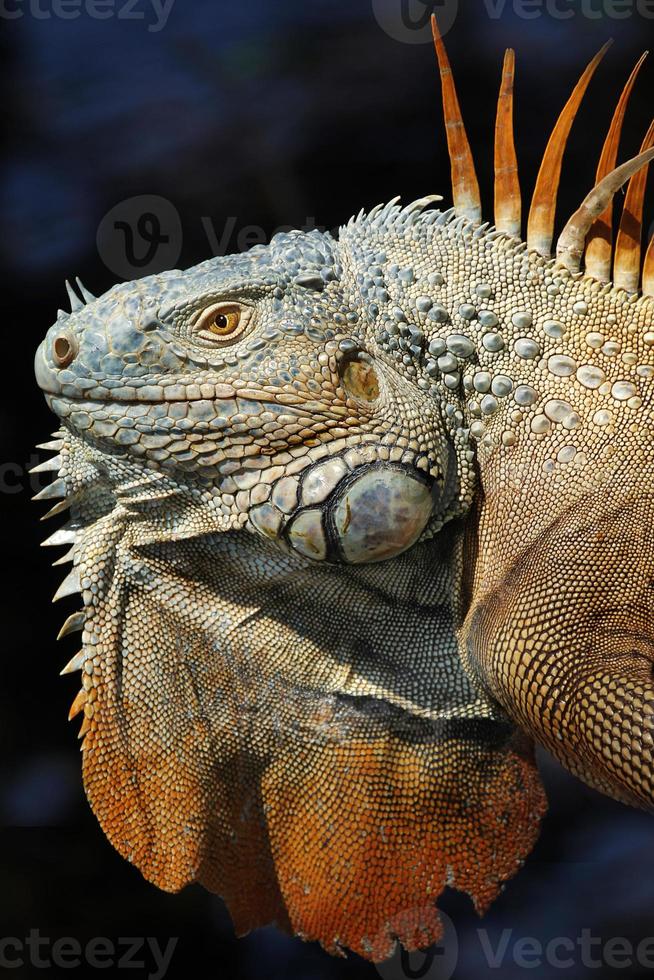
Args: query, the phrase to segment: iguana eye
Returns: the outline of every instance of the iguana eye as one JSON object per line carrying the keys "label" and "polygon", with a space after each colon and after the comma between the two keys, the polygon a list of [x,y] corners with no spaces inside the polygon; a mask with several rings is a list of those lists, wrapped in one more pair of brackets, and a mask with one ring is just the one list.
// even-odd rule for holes
{"label": "iguana eye", "polygon": [[232,341],[242,334],[246,327],[251,315],[251,311],[240,304],[231,302],[222,302],[213,304],[201,312],[196,322],[195,327],[197,334],[206,339],[213,340],[217,338]]}

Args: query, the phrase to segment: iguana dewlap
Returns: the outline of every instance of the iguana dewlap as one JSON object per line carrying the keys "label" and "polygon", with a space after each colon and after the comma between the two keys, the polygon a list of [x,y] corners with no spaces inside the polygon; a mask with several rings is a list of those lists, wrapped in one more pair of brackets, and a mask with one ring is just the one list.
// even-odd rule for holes
{"label": "iguana dewlap", "polygon": [[[513,54],[505,60],[496,126],[496,229],[481,224],[478,187],[446,56],[437,36],[453,174],[454,210],[439,212],[428,198],[403,209],[395,202],[354,218],[339,234],[279,234],[265,247],[115,287],[99,298],[71,293],[72,313],[60,313],[36,355],[36,377],[61,425],[44,469],[58,474],[41,498],[61,498],[51,513],[70,509],[70,521],[45,543],[71,545],[72,570],[56,597],[82,592],[83,609],[70,615],[61,634],[82,630],[82,648],[65,669],[82,671],[82,687],[70,715],[82,713],[84,783],[91,805],[112,844],[161,888],[174,890],[196,880],[225,897],[238,932],[272,921],[335,952],[347,947],[377,961],[391,954],[396,937],[409,949],[428,945],[441,934],[436,901],[446,884],[467,892],[481,912],[530,852],[545,805],[530,740],[536,738],[588,784],[639,807],[653,807],[654,601],[652,414],[654,253],[647,254],[639,294],[642,203],[652,130],[638,158],[615,170],[619,135],[636,68],[620,100],[602,156],[596,187],[561,233],[557,258],[549,258],[563,148],[578,104],[601,56],[592,61],[564,110],[546,152],[530,210],[527,244],[520,243],[521,213],[512,132]],[[611,274],[611,197],[630,178]]]}

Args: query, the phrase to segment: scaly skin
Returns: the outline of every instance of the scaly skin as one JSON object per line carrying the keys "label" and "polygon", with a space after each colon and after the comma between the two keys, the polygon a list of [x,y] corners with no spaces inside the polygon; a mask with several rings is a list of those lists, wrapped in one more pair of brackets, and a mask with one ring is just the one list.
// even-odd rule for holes
{"label": "scaly skin", "polygon": [[[441,934],[435,901],[446,884],[468,892],[482,911],[529,852],[545,805],[529,742],[533,735],[591,785],[641,806],[651,807],[652,686],[650,441],[652,304],[555,267],[505,236],[428,208],[425,200],[402,211],[394,203],[350,222],[336,241],[320,233],[280,235],[267,247],[118,287],[55,323],[37,353],[36,375],[62,425],[57,489],[71,504],[73,550],[74,571],[64,594],[78,585],[84,598],[83,689],[74,710],[84,710],[84,780],[90,802],[113,845],[167,890],[197,879],[225,897],[239,932],[271,920],[336,952],[346,946],[376,961],[390,955],[396,937],[409,949],[427,945]],[[240,317],[238,336],[198,335],[198,315],[220,302]]]}

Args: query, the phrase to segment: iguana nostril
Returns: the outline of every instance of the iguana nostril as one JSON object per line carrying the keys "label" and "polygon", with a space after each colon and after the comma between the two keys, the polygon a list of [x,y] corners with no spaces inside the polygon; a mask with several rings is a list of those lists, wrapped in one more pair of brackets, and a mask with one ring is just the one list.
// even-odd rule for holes
{"label": "iguana nostril", "polygon": [[77,347],[73,338],[69,334],[61,333],[54,339],[53,346],[53,359],[56,366],[60,368],[65,368],[71,363],[75,356],[77,351]]}

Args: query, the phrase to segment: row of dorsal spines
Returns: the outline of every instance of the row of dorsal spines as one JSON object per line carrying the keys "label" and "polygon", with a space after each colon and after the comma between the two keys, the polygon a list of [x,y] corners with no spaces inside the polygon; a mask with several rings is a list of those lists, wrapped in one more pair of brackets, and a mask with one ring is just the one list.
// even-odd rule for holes
{"label": "row of dorsal spines", "polygon": [[[646,56],[646,51],[634,68],[620,96],[601,154],[594,187],[566,224],[556,244],[556,260],[573,272],[580,272],[583,261],[586,274],[602,282],[609,281],[633,294],[642,288],[644,295],[654,296],[654,238],[650,241],[643,263],[642,256],[643,209],[649,162],[654,158],[654,121],[646,133],[639,155],[616,167],[621,133],[628,101]],[[551,259],[557,200],[564,153],[573,122],[592,77],[612,42],[607,42],[586,67],[558,119],[547,144],[532,196],[527,223],[527,247],[543,257]],[[514,137],[513,115],[515,59],[514,50],[508,49],[504,59],[495,126],[494,162],[495,172],[494,217],[496,229],[514,237],[522,238],[522,202]],[[440,73],[448,149],[451,164],[453,203],[457,213],[476,222],[482,222],[481,197],[473,158],[462,117],[451,67],[437,24],[436,17],[432,15],[432,29]],[[613,240],[613,197],[627,181],[628,185],[615,246]]]}

